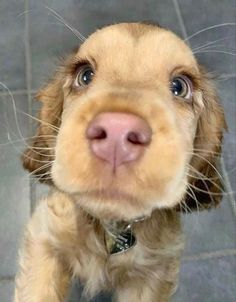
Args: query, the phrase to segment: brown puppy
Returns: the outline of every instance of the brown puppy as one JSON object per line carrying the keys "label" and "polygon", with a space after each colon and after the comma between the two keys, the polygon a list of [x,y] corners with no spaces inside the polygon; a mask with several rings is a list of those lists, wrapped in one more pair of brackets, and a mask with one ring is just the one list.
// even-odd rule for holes
{"label": "brown puppy", "polygon": [[154,25],[130,23],[110,26],[98,31],[89,37],[81,47],[68,58],[49,84],[39,92],[38,98],[42,103],[41,120],[35,140],[23,156],[24,167],[52,185],[51,195],[40,202],[27,227],[20,259],[21,269],[16,280],[15,302],[54,302],[65,301],[71,278],[78,277],[85,286],[85,291],[90,297],[102,290],[113,290],[117,302],[158,302],[167,301],[176,288],[180,257],[183,246],[180,223],[179,211],[182,207],[203,209],[218,205],[220,199],[221,185],[216,166],[217,159],[221,149],[222,132],[225,126],[223,110],[218,102],[213,84],[204,71],[198,64],[189,47],[179,38],[169,31]]}

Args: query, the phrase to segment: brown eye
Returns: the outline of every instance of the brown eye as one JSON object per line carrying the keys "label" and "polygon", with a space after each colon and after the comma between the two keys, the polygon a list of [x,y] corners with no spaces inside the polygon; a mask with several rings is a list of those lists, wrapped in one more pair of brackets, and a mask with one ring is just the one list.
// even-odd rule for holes
{"label": "brown eye", "polygon": [[78,87],[83,87],[89,85],[93,78],[94,74],[94,72],[91,66],[87,64],[85,65],[80,67],[77,74],[75,81],[75,86]]}
{"label": "brown eye", "polygon": [[174,96],[183,98],[187,99],[191,99],[192,95],[192,87],[191,82],[189,78],[185,76],[179,76],[172,79],[170,87],[171,91]]}

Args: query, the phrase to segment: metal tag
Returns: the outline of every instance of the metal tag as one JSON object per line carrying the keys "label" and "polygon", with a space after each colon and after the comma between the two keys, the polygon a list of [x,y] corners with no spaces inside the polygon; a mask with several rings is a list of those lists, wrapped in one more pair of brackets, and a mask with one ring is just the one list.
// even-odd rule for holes
{"label": "metal tag", "polygon": [[112,255],[122,253],[127,251],[133,247],[134,247],[136,243],[136,239],[134,235],[132,234],[130,230],[126,230],[128,231],[120,232],[122,233],[116,235],[106,232],[105,233],[105,241],[108,253]]}

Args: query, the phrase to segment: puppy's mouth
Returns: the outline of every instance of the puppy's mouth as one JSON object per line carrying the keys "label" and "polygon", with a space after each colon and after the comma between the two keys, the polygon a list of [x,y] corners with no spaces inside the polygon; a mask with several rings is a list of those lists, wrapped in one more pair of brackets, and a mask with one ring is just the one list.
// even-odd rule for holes
{"label": "puppy's mouth", "polygon": [[86,192],[86,195],[94,199],[106,201],[107,200],[113,200],[122,202],[123,201],[128,201],[132,203],[134,202],[138,203],[136,202],[140,199],[136,196],[121,190],[115,189],[101,189],[99,190],[92,190],[88,192]]}

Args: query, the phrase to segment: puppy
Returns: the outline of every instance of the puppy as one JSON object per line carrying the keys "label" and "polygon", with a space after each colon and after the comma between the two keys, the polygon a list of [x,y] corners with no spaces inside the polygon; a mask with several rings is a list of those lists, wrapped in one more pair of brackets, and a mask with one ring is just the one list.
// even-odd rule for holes
{"label": "puppy", "polygon": [[65,302],[71,279],[78,277],[84,286],[85,293],[91,298],[100,291],[113,291],[116,302],[158,302],[169,301],[177,286],[180,257],[183,246],[180,218],[181,209],[207,209],[219,205],[222,187],[216,165],[221,149],[222,133],[225,127],[224,115],[211,80],[195,59],[189,47],[173,33],[156,25],[139,23],[116,24],[97,31],[67,58],[48,85],[38,93],[37,98],[42,104],[39,126],[31,147],[26,150],[23,156],[24,167],[52,186],[48,197],[40,201],[26,229],[22,248],[20,252],[20,270],[16,279],[15,302]]}

